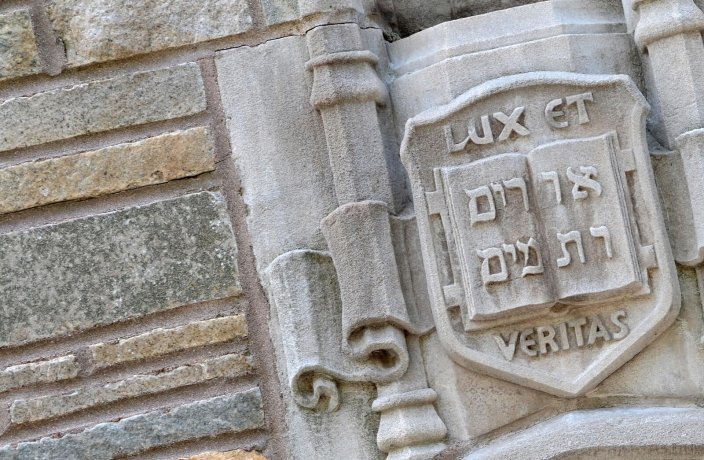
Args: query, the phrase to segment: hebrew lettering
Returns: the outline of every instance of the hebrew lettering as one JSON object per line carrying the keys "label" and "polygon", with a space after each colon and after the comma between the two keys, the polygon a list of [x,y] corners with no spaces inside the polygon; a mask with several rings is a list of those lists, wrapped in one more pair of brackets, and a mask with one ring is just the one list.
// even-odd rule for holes
{"label": "hebrew lettering", "polygon": [[557,233],[557,237],[561,244],[561,248],[563,253],[563,256],[557,259],[557,264],[560,268],[568,266],[571,262],[572,258],[567,246],[570,243],[575,243],[580,261],[583,265],[586,262],[582,240],[580,231],[574,230],[565,234]]}
{"label": "hebrew lettering", "polygon": [[507,204],[505,193],[503,185],[499,182],[491,182],[491,187],[494,193],[499,195],[500,196],[502,201],[502,205],[505,207]]}
{"label": "hebrew lettering", "polygon": [[582,175],[576,174],[571,167],[567,167],[567,177],[573,184],[572,193],[574,200],[582,200],[588,198],[590,190],[597,196],[601,196],[602,192],[602,187],[600,183],[593,179],[598,176],[597,168],[593,166],[580,166],[579,169]]}
{"label": "hebrew lettering", "polygon": [[599,238],[603,239],[604,244],[605,248],[605,252],[608,258],[612,258],[612,253],[611,236],[609,231],[607,227],[602,225],[598,227],[590,227],[590,234],[595,238]]}
{"label": "hebrew lettering", "polygon": [[[482,186],[475,189],[469,190],[465,190],[465,192],[469,198],[470,225],[473,226],[479,222],[491,221],[495,219],[496,215],[495,205],[492,192],[490,190],[487,186]],[[483,205],[489,209],[484,210],[480,210],[482,201],[484,201],[486,205]]]}
{"label": "hebrew lettering", "polygon": [[520,189],[522,195],[523,203],[525,211],[529,211],[529,206],[527,189],[526,184],[523,178],[517,177],[502,182],[505,189]]}
{"label": "hebrew lettering", "polygon": [[[498,248],[489,248],[484,250],[477,250],[477,254],[482,261],[481,264],[481,275],[484,286],[494,283],[504,282],[508,280],[508,273],[503,251]],[[492,267],[495,267],[498,263],[499,270],[495,272],[492,272]],[[493,259],[495,262],[491,263]]]}
{"label": "hebrew lettering", "polygon": [[[523,255],[524,259],[524,266],[520,277],[536,274],[542,274],[544,271],[541,253],[538,243],[532,236],[527,243],[522,243],[521,241],[517,241],[516,246]],[[533,259],[534,263],[529,262]]]}
{"label": "hebrew lettering", "polygon": [[553,171],[545,171],[540,173],[539,178],[540,176],[540,182],[552,182],[555,193],[556,203],[559,204],[562,202],[561,188],[557,172]]}
{"label": "hebrew lettering", "polygon": [[514,263],[518,261],[516,249],[516,246],[512,244],[502,244],[502,249],[506,254],[511,255],[512,259]]}

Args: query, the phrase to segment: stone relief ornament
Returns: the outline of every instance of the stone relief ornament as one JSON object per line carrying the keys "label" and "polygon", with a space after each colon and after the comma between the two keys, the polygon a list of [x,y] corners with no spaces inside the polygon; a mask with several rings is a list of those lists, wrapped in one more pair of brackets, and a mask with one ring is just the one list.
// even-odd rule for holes
{"label": "stone relief ornament", "polygon": [[655,188],[646,141],[645,118],[650,106],[629,77],[589,75],[558,72],[535,72],[496,79],[471,89],[448,104],[422,113],[407,122],[401,155],[411,179],[432,308],[439,337],[449,354],[460,364],[485,373],[560,396],[572,397],[585,393],[634,356],[675,320],[680,304],[676,273]]}

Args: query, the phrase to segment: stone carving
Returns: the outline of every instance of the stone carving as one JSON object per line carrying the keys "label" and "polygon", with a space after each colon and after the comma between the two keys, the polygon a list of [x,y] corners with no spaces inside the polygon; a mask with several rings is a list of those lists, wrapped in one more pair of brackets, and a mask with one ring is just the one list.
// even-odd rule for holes
{"label": "stone carving", "polygon": [[[628,359],[671,323],[680,305],[670,250],[664,242],[664,229],[658,209],[644,137],[647,103],[628,77],[543,72],[500,78],[472,89],[446,105],[418,115],[407,122],[401,155],[412,180],[421,239],[426,247],[424,260],[438,333],[449,354],[459,363],[495,376],[563,396],[582,395]],[[488,112],[503,128],[483,132],[491,142],[474,142],[473,121]],[[635,203],[647,203],[649,219],[633,212]],[[581,354],[578,364],[564,355],[568,351]],[[622,120],[613,119],[613,113],[626,113]],[[449,264],[450,271],[438,269]]]}
{"label": "stone carving", "polygon": [[652,76],[647,82],[649,91],[654,102],[655,114],[649,128],[658,141],[667,149],[674,151],[668,158],[676,157],[675,163],[680,165],[678,174],[671,168],[660,175],[668,179],[668,187],[662,190],[664,201],[671,213],[669,229],[675,258],[680,263],[695,266],[704,261],[704,236],[702,204],[697,201],[697,195],[690,195],[689,191],[702,189],[702,167],[701,157],[704,113],[699,102],[704,94],[697,75],[704,55],[704,44],[701,39],[701,32],[704,28],[704,14],[693,0],[624,0],[624,10],[637,13],[638,19],[630,24],[633,31],[633,38],[641,51],[646,52]]}
{"label": "stone carving", "polygon": [[314,73],[311,103],[320,113],[324,126],[338,207],[322,220],[321,229],[329,249],[328,253],[309,250],[292,251],[277,257],[267,269],[270,297],[275,304],[279,326],[284,331],[283,344],[290,385],[295,399],[302,407],[333,412],[341,403],[337,380],[377,383],[378,397],[371,409],[381,413],[377,444],[392,459],[429,457],[443,450],[447,430],[434,409],[435,392],[428,387],[417,337],[431,328],[427,315],[421,314],[412,278],[418,269],[410,266],[421,262],[407,256],[407,224],[414,221],[392,217],[394,196],[387,176],[378,173],[385,170],[384,146],[377,116],[377,106],[387,103],[386,87],[373,70],[378,58],[371,51],[363,49],[359,27],[351,24],[320,27],[307,32],[307,40],[310,58],[305,67]]}

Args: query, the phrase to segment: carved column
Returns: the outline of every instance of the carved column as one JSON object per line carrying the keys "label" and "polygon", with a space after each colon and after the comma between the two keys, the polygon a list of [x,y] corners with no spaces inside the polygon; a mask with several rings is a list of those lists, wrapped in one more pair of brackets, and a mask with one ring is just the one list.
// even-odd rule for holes
{"label": "carved column", "polygon": [[704,45],[701,32],[704,28],[704,14],[692,0],[624,0],[624,10],[632,8],[637,17],[632,20],[634,39],[643,54],[643,62],[649,94],[649,101],[653,106],[654,119],[650,120],[649,128],[663,145],[673,151],[654,156],[655,168],[659,175],[672,185],[661,191],[670,218],[669,229],[675,259],[681,264],[695,266],[700,288],[704,285],[704,269],[701,264],[704,260],[704,198],[700,191],[704,189],[704,104]]}
{"label": "carved column", "polygon": [[[674,151],[663,158],[655,157],[655,167],[661,175],[671,176],[673,188],[661,191],[666,207],[670,208],[670,231],[675,259],[682,264],[695,266],[704,261],[704,202],[698,191],[704,188],[704,126],[704,48],[701,32],[704,28],[704,14],[692,0],[624,0],[624,9],[631,9],[636,13],[630,26],[633,30],[634,40],[642,53],[645,78],[652,110],[648,128],[665,148]],[[668,163],[664,167],[658,163]]]}
{"label": "carved column", "polygon": [[377,445],[393,459],[428,458],[444,448],[445,427],[434,409],[435,392],[428,388],[416,338],[406,339],[406,332],[418,332],[409,317],[396,261],[389,211],[394,201],[384,154],[384,145],[376,107],[385,104],[388,98],[385,85],[373,70],[378,58],[364,46],[359,27],[353,23],[318,27],[308,32],[307,36],[310,59],[306,67],[315,73],[310,103],[320,112],[323,121],[339,207],[324,219],[321,224],[337,272],[342,308],[343,348],[353,360],[373,362],[382,367],[411,359],[410,371],[394,383],[378,382],[379,397],[374,408],[382,413]]}

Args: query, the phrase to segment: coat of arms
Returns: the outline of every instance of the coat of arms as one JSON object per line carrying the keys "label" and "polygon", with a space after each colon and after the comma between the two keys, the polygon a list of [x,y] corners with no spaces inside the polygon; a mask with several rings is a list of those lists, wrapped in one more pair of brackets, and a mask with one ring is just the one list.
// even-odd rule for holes
{"label": "coat of arms", "polygon": [[673,322],[679,308],[678,284],[654,185],[646,142],[645,119],[649,106],[633,82],[626,76],[602,76],[549,72],[540,72],[501,78],[472,89],[445,106],[422,113],[408,121],[401,154],[411,179],[435,321],[442,343],[455,360],[474,369],[558,395],[575,396],[590,389],[624,363]]}

